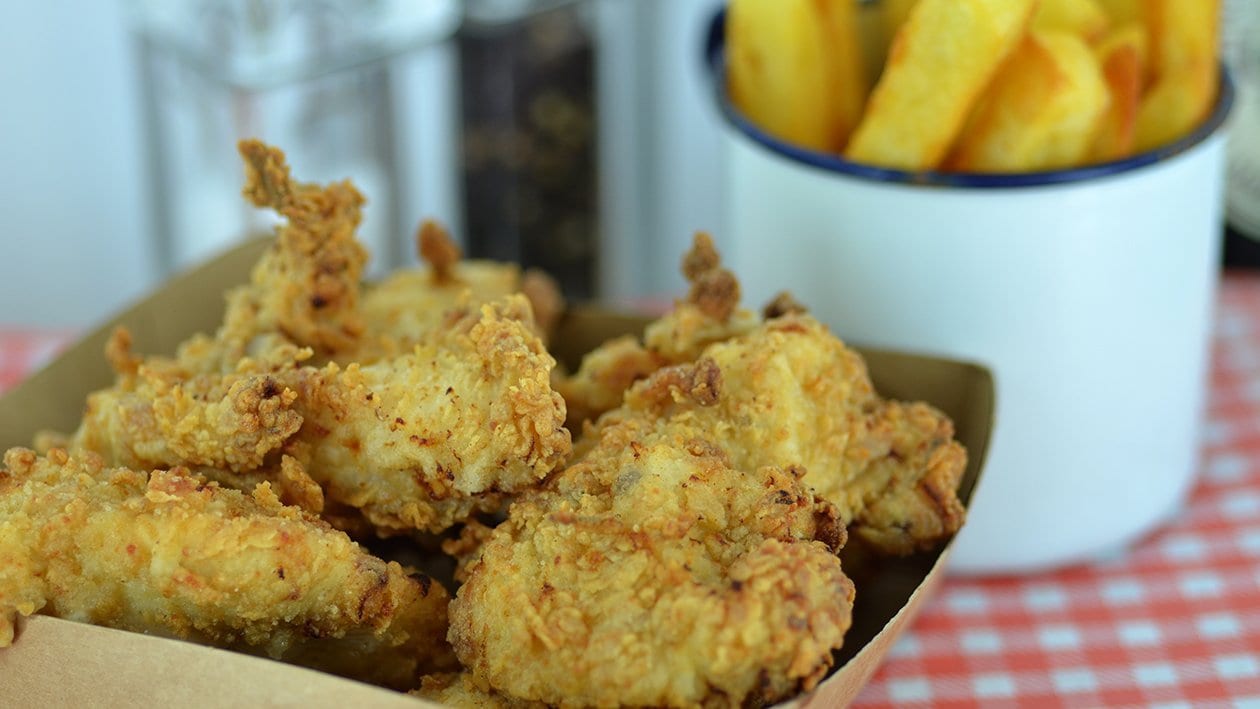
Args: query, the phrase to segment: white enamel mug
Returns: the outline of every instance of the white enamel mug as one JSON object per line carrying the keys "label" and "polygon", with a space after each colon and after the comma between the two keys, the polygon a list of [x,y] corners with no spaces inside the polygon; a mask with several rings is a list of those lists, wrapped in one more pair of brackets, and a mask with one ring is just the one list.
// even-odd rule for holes
{"label": "white enamel mug", "polygon": [[953,553],[951,569],[979,573],[1034,571],[1095,557],[1128,544],[1177,513],[1197,470],[1221,240],[1227,114],[1234,94],[1225,77],[1212,115],[1193,134],[1165,148],[1115,162],[1085,168],[1016,175],[962,175],[878,169],[784,144],[756,129],[731,106],[722,84],[723,21],[717,16],[707,46],[718,100],[726,122],[729,181],[729,262],[745,287],[746,302],[761,303],[787,288],[846,341],[979,361],[992,369],[998,382],[997,420],[985,474]]}

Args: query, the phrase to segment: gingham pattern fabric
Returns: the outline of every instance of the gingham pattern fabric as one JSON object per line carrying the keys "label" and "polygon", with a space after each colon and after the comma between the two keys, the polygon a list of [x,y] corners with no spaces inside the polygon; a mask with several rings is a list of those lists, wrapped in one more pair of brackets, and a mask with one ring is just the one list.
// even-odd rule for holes
{"label": "gingham pattern fabric", "polygon": [[[1229,275],[1224,281],[1219,304],[1209,416],[1205,426],[1202,468],[1198,482],[1180,518],[1117,557],[1048,574],[1015,578],[982,579],[948,578],[860,696],[855,707],[976,707],[999,706],[1058,707],[1124,706],[1260,708],[1260,275]],[[68,339],[64,334],[0,331],[0,388],[11,385],[51,356]]]}
{"label": "gingham pattern fabric", "polygon": [[1156,706],[1161,707],[1260,707],[1260,275],[1230,275],[1224,280],[1219,301],[1211,388],[1200,475],[1186,507],[1175,521],[1114,558],[1037,576],[989,579],[948,578],[854,704],[863,708],[920,706],[951,707],[1023,706],[1034,707]]}
{"label": "gingham pattern fabric", "polygon": [[68,332],[51,332],[5,329],[0,325],[0,393],[17,383],[27,374],[34,371],[51,359],[71,340],[72,334]]}

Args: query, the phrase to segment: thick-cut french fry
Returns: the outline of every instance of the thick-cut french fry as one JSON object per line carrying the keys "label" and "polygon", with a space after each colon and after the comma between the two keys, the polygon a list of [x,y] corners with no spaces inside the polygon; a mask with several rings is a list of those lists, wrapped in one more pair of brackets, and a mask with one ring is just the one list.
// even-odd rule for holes
{"label": "thick-cut french fry", "polygon": [[729,88],[735,105],[756,125],[780,139],[815,150],[839,152],[860,115],[867,84],[862,67],[861,47],[857,29],[857,6],[850,0],[734,0],[730,5],[727,18]]}
{"label": "thick-cut french fry", "polygon": [[1134,22],[1142,22],[1142,6],[1143,0],[1098,0],[1099,5],[1103,8],[1109,17],[1113,26],[1118,26]]}
{"label": "thick-cut french fry", "polygon": [[907,20],[918,0],[880,0],[876,5],[881,16],[883,28],[885,54],[893,39]]}
{"label": "thick-cut french fry", "polygon": [[1063,31],[1078,34],[1091,42],[1105,34],[1110,22],[1108,14],[1097,0],[1041,0],[1031,26],[1039,31]]}
{"label": "thick-cut french fry", "polygon": [[858,20],[858,4],[850,0],[814,0],[813,5],[824,16],[820,28],[824,33],[821,41],[829,72],[828,89],[835,97],[833,124],[833,137],[837,152],[842,149],[860,120],[871,84],[867,77]]}
{"label": "thick-cut french fry", "polygon": [[918,0],[878,0],[877,2],[859,3],[859,31],[862,39],[864,54],[864,62],[869,85],[873,85],[878,79],[883,69],[889,48],[894,38]]}
{"label": "thick-cut french fry", "polygon": [[1218,79],[1217,73],[1202,66],[1198,66],[1172,72],[1161,77],[1141,100],[1137,116],[1134,147],[1137,152],[1150,150],[1169,143],[1187,134],[1205,118],[1216,95]]}
{"label": "thick-cut french fry", "polygon": [[1217,66],[1219,50],[1220,0],[1143,0],[1143,15],[1150,34],[1152,70],[1157,78],[1192,66],[1205,65]]}
{"label": "thick-cut french fry", "polygon": [[1106,161],[1120,158],[1131,153],[1134,145],[1136,121],[1143,83],[1144,67],[1147,61],[1147,36],[1143,25],[1131,23],[1111,32],[1095,50],[1110,96],[1110,103],[1102,119],[1091,154],[1094,161]]}
{"label": "thick-cut french fry", "polygon": [[1008,59],[981,99],[976,111],[970,119],[948,166],[959,171],[988,172],[1022,172],[1067,167],[1080,163],[1088,154],[1109,99],[1101,72],[1088,45],[1077,35],[1059,32],[1030,32]]}
{"label": "thick-cut french fry", "polygon": [[1035,6],[1035,0],[919,0],[894,40],[887,65],[868,103],[867,109],[845,153],[853,161],[912,170],[936,167],[950,150],[975,100],[1023,34]]}
{"label": "thick-cut french fry", "polygon": [[1135,148],[1140,151],[1152,149],[1183,136],[1205,118],[1215,97],[1219,79],[1218,65],[1220,0],[1143,0],[1142,12],[1150,34],[1152,87],[1142,100],[1137,119]]}

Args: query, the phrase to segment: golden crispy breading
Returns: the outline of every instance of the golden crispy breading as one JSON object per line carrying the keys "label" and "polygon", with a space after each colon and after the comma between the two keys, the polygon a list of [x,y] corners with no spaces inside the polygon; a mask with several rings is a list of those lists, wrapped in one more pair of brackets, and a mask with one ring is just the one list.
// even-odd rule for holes
{"label": "golden crispy breading", "polygon": [[519,295],[448,314],[447,321],[404,356],[362,366],[306,368],[278,376],[298,393],[295,405],[306,421],[294,440],[300,447],[292,451],[333,502],[360,510],[382,535],[417,529],[438,533],[477,511],[499,509],[504,495],[532,486],[561,464],[570,451],[569,432],[563,428],[565,403],[550,387],[550,373],[555,363],[529,327],[529,304]]}
{"label": "golden crispy breading", "polygon": [[443,541],[440,546],[442,552],[456,560],[454,580],[461,584],[468,579],[468,568],[474,564],[479,557],[481,548],[493,533],[494,528],[476,519],[471,519],[462,526],[458,535]]}
{"label": "golden crispy breading", "polygon": [[856,484],[864,493],[854,532],[883,553],[905,554],[932,547],[961,528],[967,513],[957,494],[966,463],[966,451],[953,440],[953,423],[940,412],[927,404],[884,401],[875,411],[872,439],[880,442],[871,461],[859,474]]}
{"label": "golden crispy breading", "polygon": [[410,691],[411,695],[454,709],[545,709],[546,705],[540,703],[514,699],[498,694],[487,688],[480,687],[468,672],[432,675],[424,677],[420,689]]}
{"label": "golden crispy breading", "polygon": [[241,649],[397,687],[413,686],[419,672],[450,666],[449,649],[443,639],[448,598],[441,586],[426,578],[410,578],[399,566],[368,555],[342,533],[295,508],[283,506],[265,484],[251,495],[218,487],[179,469],[148,474],[105,466],[97,456],[71,457],[58,449],[41,458],[28,449],[11,449],[0,472],[0,647],[12,642],[14,615],[41,612],[64,618]]}
{"label": "golden crispy breading", "polygon": [[[526,297],[510,294],[522,285],[519,269],[510,265],[460,262],[458,249],[437,224],[425,223],[419,236],[423,253],[435,263],[432,273],[404,273],[358,300],[359,279],[366,254],[353,238],[362,199],[348,183],[319,187],[292,182],[282,152],[253,140],[240,144],[249,174],[245,194],[258,205],[270,205],[289,220],[253,271],[250,284],[231,292],[225,322],[213,337],[197,336],[182,344],[175,359],[133,357],[125,331],[113,339],[106,351],[119,376],[114,386],[92,395],[80,430],[69,440],[72,450],[97,452],[113,464],[142,469],[184,466],[220,484],[247,490],[268,480],[286,502],[326,514],[339,526],[362,531],[364,519],[383,536],[413,530],[439,532],[479,511],[500,509],[507,494],[536,482],[560,464],[571,448],[562,399],[549,386],[554,361],[543,347]],[[297,462],[286,469],[282,454]]]}
{"label": "golden crispy breading", "polygon": [[[834,552],[845,536],[832,506],[815,498],[794,469],[739,470],[713,444],[664,428],[633,437],[610,435],[578,462],[553,478],[542,491],[520,497],[468,567],[469,577],[451,605],[451,640],[459,657],[476,680],[508,696],[566,706],[660,706],[739,705],[775,701],[811,688],[825,675],[849,625],[854,591]],[[679,377],[679,398],[708,396],[685,385],[707,379]]]}
{"label": "golden crispy breading", "polygon": [[642,345],[630,337],[615,338],[586,354],[574,375],[557,378],[556,387],[564,396],[569,413],[567,422],[571,430],[580,431],[584,421],[594,421],[601,414],[619,405],[629,385],[665,366],[695,361],[707,346],[751,330],[760,322],[755,313],[738,307],[740,292],[738,280],[722,266],[711,238],[701,231],[695,235],[693,246],[683,258],[682,272],[692,285],[688,297],[676,302],[672,310],[646,327]]}
{"label": "golden crispy breading", "polygon": [[156,358],[144,363],[130,355],[130,338],[126,330],[117,330],[106,350],[119,375],[114,386],[90,395],[81,425],[69,442],[72,449],[97,453],[113,464],[138,469],[167,468],[179,465],[241,471],[255,469],[301,427],[302,417],[293,410],[295,392],[282,386],[274,374],[252,371],[248,363],[236,372],[225,374],[192,372],[172,360]]}
{"label": "golden crispy breading", "polygon": [[247,181],[243,193],[255,206],[272,208],[288,221],[277,229],[275,244],[253,269],[250,284],[231,292],[225,324],[217,337],[227,348],[230,363],[244,355],[251,339],[260,334],[279,333],[295,344],[312,347],[320,355],[334,354],[354,346],[363,329],[359,308],[359,285],[368,254],[354,236],[361,217],[362,195],[347,181],[322,187],[293,181],[282,151],[255,140],[245,140],[239,146],[246,165]]}
{"label": "golden crispy breading", "polygon": [[443,227],[433,220],[424,220],[417,233],[417,250],[422,259],[429,263],[431,270],[431,283],[435,285],[450,283],[458,280],[454,270],[463,255],[462,251]]}
{"label": "golden crispy breading", "polygon": [[764,306],[762,313],[764,319],[769,320],[795,313],[799,314],[808,312],[808,308],[802,304],[789,292],[785,291],[781,291],[774,296],[771,301]]}
{"label": "golden crispy breading", "polygon": [[567,403],[567,424],[571,430],[580,431],[583,423],[593,421],[601,414],[620,405],[626,390],[635,382],[646,377],[666,364],[663,358],[644,348],[634,336],[626,335],[605,342],[584,357],[578,372],[571,376],[558,375],[553,378],[553,385]]}
{"label": "golden crispy breading", "polygon": [[901,554],[934,546],[960,527],[965,511],[955,495],[965,466],[966,454],[953,437],[952,423],[929,405],[885,402],[876,395],[862,359],[808,314],[787,313],[747,333],[707,347],[694,372],[710,366],[720,371],[724,393],[713,407],[696,407],[676,394],[678,375],[653,377],[630,388],[623,406],[608,413],[590,430],[575,452],[578,461],[594,446],[608,445],[610,436],[620,436],[624,446],[654,430],[686,431],[689,436],[712,441],[727,453],[736,469],[754,470],[764,466],[804,466],[806,484],[838,507],[843,522],[884,552]]}
{"label": "golden crispy breading", "polygon": [[533,325],[546,342],[564,308],[564,302],[554,281],[547,275],[534,271],[522,272],[516,264],[477,260],[461,260],[462,254],[446,230],[434,221],[424,221],[417,234],[419,252],[430,267],[399,271],[365,291],[362,304],[362,313],[366,329],[362,344],[357,350],[338,360],[366,363],[403,353],[441,325],[450,310],[478,305],[516,293],[523,293],[532,305],[534,316]]}

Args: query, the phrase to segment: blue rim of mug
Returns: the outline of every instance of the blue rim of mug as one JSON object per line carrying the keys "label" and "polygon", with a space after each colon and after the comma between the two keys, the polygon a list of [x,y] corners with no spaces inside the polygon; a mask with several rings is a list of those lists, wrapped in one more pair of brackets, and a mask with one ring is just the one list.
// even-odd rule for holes
{"label": "blue rim of mug", "polygon": [[730,99],[725,79],[726,7],[716,12],[709,25],[704,56],[716,99],[724,118],[736,129],[761,147],[799,163],[827,171],[875,181],[927,187],[998,188],[1045,186],[1077,182],[1121,174],[1170,159],[1193,148],[1215,134],[1226,120],[1234,103],[1235,89],[1227,70],[1223,66],[1216,102],[1209,116],[1190,133],[1171,143],[1122,159],[1075,168],[1023,173],[951,173],[936,171],[908,171],[853,162],[833,154],[819,152],[784,142],[761,130],[739,112]]}

